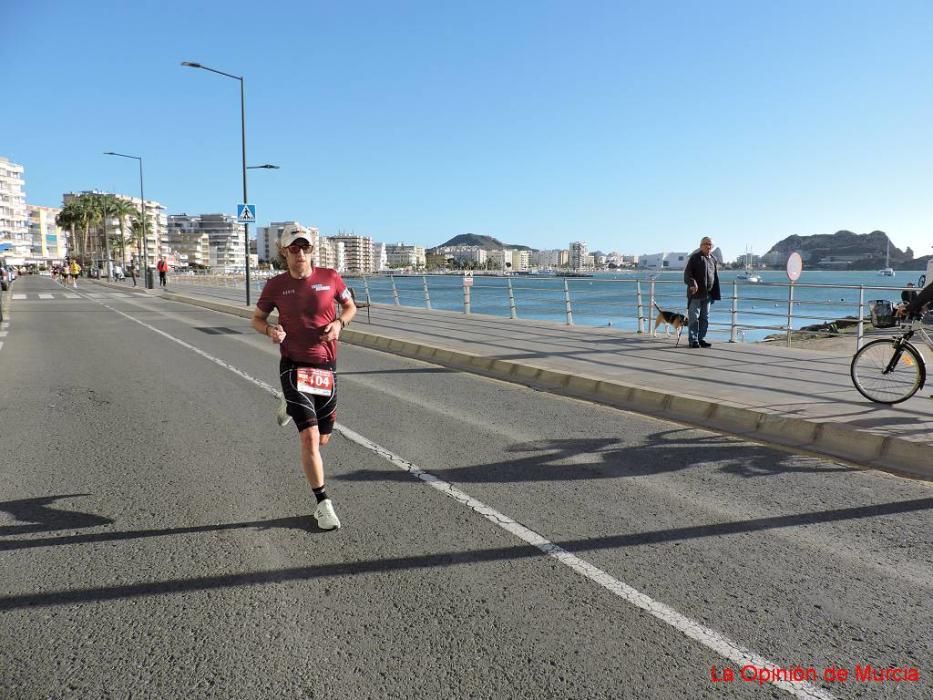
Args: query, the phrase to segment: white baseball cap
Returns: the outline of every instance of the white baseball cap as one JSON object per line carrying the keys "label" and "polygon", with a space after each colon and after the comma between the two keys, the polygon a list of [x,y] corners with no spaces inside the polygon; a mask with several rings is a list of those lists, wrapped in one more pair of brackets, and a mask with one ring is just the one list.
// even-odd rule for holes
{"label": "white baseball cap", "polygon": [[310,234],[301,230],[298,226],[292,225],[288,225],[283,229],[279,243],[280,247],[284,248],[292,244],[298,240],[303,240],[312,245],[312,243]]}

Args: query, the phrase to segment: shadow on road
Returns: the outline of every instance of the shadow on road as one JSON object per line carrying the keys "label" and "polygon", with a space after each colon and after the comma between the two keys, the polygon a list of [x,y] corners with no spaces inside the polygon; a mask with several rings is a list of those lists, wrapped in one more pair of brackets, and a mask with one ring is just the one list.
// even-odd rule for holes
{"label": "shadow on road", "polygon": [[69,529],[87,528],[111,524],[113,520],[100,516],[82,512],[57,509],[49,506],[59,500],[86,496],[90,494],[68,494],[0,502],[0,512],[6,512],[19,521],[30,524],[7,526],[0,527],[0,535],[11,535]]}
{"label": "shadow on road", "polygon": [[[0,611],[32,607],[43,607],[179,594],[191,592],[309,580],[355,575],[424,569],[547,556],[541,549],[528,545],[517,545],[512,547],[504,547],[385,559],[377,559],[231,574],[83,589],[24,594],[0,597]],[[554,543],[567,551],[580,552],[636,546],[647,544],[753,532],[822,523],[882,516],[933,509],[933,497],[906,501],[762,518],[711,525],[695,526],[567,541]],[[237,523],[227,525],[205,526],[205,530],[241,528],[258,525],[254,523]],[[194,528],[161,531],[164,535],[190,531]],[[279,521],[260,521],[260,523],[293,522],[294,517]],[[132,533],[122,533],[127,540],[138,535]]]}

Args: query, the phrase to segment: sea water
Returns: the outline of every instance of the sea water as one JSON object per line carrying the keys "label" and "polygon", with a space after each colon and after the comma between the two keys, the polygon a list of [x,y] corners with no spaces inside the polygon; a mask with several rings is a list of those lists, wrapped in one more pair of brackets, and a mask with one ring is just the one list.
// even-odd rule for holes
{"label": "sea water", "polygon": [[[500,276],[475,275],[469,287],[464,286],[464,275],[380,275],[348,281],[360,296],[367,288],[372,302],[435,309],[464,312],[468,305],[471,313],[590,326],[613,327],[623,331],[652,330],[657,312],[651,300],[665,310],[686,314],[687,297],[681,271],[649,272],[636,270],[598,273],[586,278],[522,275]],[[849,317],[868,316],[868,302],[881,298],[899,303],[901,291],[908,281],[916,284],[921,272],[898,272],[896,277],[881,277],[874,271],[804,271],[800,279],[792,286],[782,270],[760,271],[761,283],[750,283],[737,279],[738,269],[720,272],[723,299],[712,306],[710,333],[722,339],[730,337],[734,306],[738,341],[753,342],[781,332]]]}

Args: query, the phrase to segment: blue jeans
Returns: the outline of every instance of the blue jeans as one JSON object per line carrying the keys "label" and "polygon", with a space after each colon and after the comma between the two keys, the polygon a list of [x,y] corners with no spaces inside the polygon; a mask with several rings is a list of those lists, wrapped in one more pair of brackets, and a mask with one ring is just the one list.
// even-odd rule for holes
{"label": "blue jeans", "polygon": [[688,302],[688,339],[691,344],[695,344],[705,339],[708,327],[708,322],[711,300],[709,296],[702,298],[691,298]]}

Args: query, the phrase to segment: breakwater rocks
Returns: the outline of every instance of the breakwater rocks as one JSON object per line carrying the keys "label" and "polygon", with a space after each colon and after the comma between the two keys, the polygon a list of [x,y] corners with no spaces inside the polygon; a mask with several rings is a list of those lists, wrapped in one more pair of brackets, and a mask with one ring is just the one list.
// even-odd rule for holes
{"label": "breakwater rocks", "polygon": [[[791,332],[791,340],[810,340],[829,337],[834,337],[854,334],[859,321],[858,317],[851,316],[846,317],[827,322],[805,326]],[[785,331],[777,334],[772,334],[765,337],[762,342],[784,341],[787,337]],[[866,322],[871,323],[867,317]]]}

